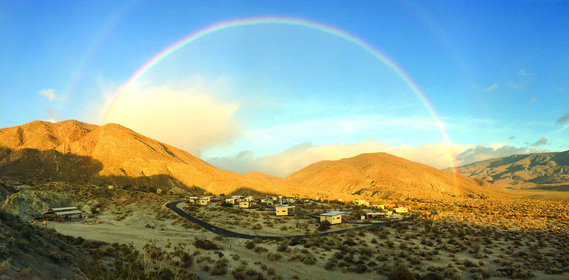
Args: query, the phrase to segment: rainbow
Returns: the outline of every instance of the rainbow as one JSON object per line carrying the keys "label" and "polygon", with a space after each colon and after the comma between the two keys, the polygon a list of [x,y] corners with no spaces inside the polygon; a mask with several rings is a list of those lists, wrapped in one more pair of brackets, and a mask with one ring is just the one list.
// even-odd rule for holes
{"label": "rainbow", "polygon": [[205,28],[190,34],[161,51],[155,55],[143,65],[117,90],[108,106],[102,111],[100,123],[107,123],[116,105],[138,78],[139,78],[155,65],[173,53],[187,45],[201,38],[219,31],[247,26],[260,25],[268,25],[273,24],[298,26],[319,31],[330,34],[348,41],[362,48],[397,73],[412,90],[416,96],[420,99],[429,113],[435,121],[437,126],[441,133],[445,143],[449,148],[447,152],[455,181],[456,186],[458,186],[458,179],[455,161],[450,150],[450,146],[451,142],[443,124],[433,107],[428,100],[426,96],[421,90],[401,68],[392,60],[359,38],[352,35],[341,30],[318,23],[294,18],[266,17],[256,18],[240,19],[218,23]]}

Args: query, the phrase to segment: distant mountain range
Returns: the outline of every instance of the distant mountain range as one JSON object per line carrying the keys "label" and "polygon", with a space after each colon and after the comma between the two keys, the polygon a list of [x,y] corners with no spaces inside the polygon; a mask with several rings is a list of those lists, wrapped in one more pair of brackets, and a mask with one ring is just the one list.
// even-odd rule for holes
{"label": "distant mountain range", "polygon": [[184,151],[144,136],[117,124],[93,125],[71,120],[55,123],[36,121],[24,125],[0,129],[0,176],[9,177],[32,182],[62,181],[86,184],[109,185],[146,191],[153,191],[158,188],[168,190],[174,188],[206,190],[217,194],[222,193],[228,194],[237,191],[248,191],[309,197],[316,196],[331,199],[340,198],[348,200],[364,198],[372,200],[413,197],[438,198],[465,196],[478,196],[484,193],[501,192],[499,187],[466,176],[441,170],[384,153],[364,154],[355,157],[333,161],[323,161],[315,163],[284,178],[277,177],[257,172],[242,174],[219,169]]}
{"label": "distant mountain range", "polygon": [[569,190],[569,150],[564,152],[538,153],[517,155],[478,162],[459,167],[458,171],[463,174],[490,182],[499,185],[509,186],[511,188],[533,188],[551,190]]}

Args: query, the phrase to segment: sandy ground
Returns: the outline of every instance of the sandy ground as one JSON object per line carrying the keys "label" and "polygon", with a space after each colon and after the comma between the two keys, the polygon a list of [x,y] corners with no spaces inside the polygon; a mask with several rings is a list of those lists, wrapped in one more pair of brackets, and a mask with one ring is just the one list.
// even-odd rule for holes
{"label": "sandy ground", "polygon": [[[169,238],[172,243],[185,242],[193,242],[194,238],[212,238],[216,235],[212,233],[194,229],[187,229],[178,223],[173,224],[173,221],[168,219],[163,221],[157,220],[155,211],[135,205],[131,204],[124,209],[130,211],[129,216],[117,222],[117,214],[111,213],[114,211],[107,211],[93,218],[89,218],[88,221],[96,221],[100,222],[99,224],[85,225],[83,221],[77,218],[70,222],[52,222],[48,223],[48,227],[52,227],[60,233],[76,237],[80,237],[91,240],[98,240],[108,242],[128,243],[133,242],[136,248],[142,249],[143,244],[149,240],[155,240],[159,243],[165,243]],[[145,227],[148,224],[155,227],[154,229]]]}
{"label": "sandy ground", "polygon": [[[382,230],[389,231],[386,239],[379,238],[377,234],[369,232],[358,233],[351,236],[334,234],[324,238],[320,245],[306,248],[302,245],[290,246],[290,252],[277,252],[278,241],[266,241],[257,245],[267,250],[259,253],[245,247],[246,240],[235,238],[227,238],[213,242],[222,247],[221,251],[229,261],[228,273],[223,276],[213,276],[204,270],[205,265],[211,267],[218,258],[216,251],[200,250],[189,270],[204,279],[233,279],[230,271],[243,264],[267,275],[266,269],[271,268],[275,270],[275,274],[287,279],[387,279],[387,276],[378,274],[374,269],[381,270],[386,263],[393,266],[398,258],[406,259],[409,268],[426,275],[430,267],[445,267],[450,264],[460,269],[458,273],[461,279],[472,279],[472,274],[469,269],[464,267],[465,261],[469,260],[481,268],[487,269],[493,273],[503,265],[493,262],[498,259],[512,259],[507,252],[507,248],[512,246],[513,240],[503,239],[494,242],[492,246],[481,245],[485,257],[477,260],[464,246],[470,248],[466,241],[453,237],[459,244],[448,243],[450,239],[432,240],[435,245],[426,245],[421,242],[421,228],[415,229],[410,228],[400,233],[394,227],[383,227]],[[179,217],[163,206],[157,205],[152,206],[131,204],[118,210],[110,210],[90,220],[97,220],[101,224],[85,225],[78,219],[72,222],[50,223],[48,225],[63,234],[94,240],[123,243],[132,243],[140,250],[147,240],[155,240],[159,246],[169,240],[173,243],[183,242],[191,244],[195,238],[205,238],[214,240],[215,234],[200,228],[187,228],[189,222],[181,221]],[[317,223],[310,223],[310,219],[297,219],[293,217],[277,217],[270,212],[261,212],[254,210],[245,210],[241,214],[239,224],[235,224],[236,214],[218,210],[215,206],[199,208],[195,214],[218,226],[238,232],[263,235],[291,234],[305,234],[307,229],[295,227],[297,223],[307,225],[308,232],[314,233]],[[331,242],[337,244],[353,238],[356,244],[349,246],[355,250],[354,260],[361,258],[360,251],[365,248],[372,249],[373,255],[368,259],[377,263],[376,267],[369,267],[370,272],[359,274],[352,272],[342,272],[343,268],[338,265],[331,270],[324,269],[326,263],[338,250],[331,246],[331,250],[326,250],[323,244]],[[435,250],[438,246],[450,246],[458,249],[455,254],[442,249],[429,260],[424,257],[420,257],[420,263],[411,264],[409,260],[414,256],[419,256],[422,252]],[[315,265],[306,265],[297,260],[290,260],[296,255],[303,255],[309,253],[317,259]],[[567,275],[547,275],[542,271],[535,270],[535,279],[567,279]],[[279,254],[283,257],[276,261],[268,261],[268,253]],[[556,252],[552,246],[541,249],[542,253]],[[331,228],[335,231],[341,227],[353,227],[353,225],[342,225]],[[528,246],[524,245],[516,249],[529,252]],[[198,257],[210,257],[206,260],[197,264]],[[262,225],[262,229],[251,229],[256,224]],[[382,261],[377,258],[381,255],[385,255],[387,259]],[[194,247],[189,246],[190,253],[197,251]],[[508,278],[490,277],[490,279],[506,279]],[[403,256],[407,252],[411,257]],[[272,222],[272,227],[265,225]],[[390,241],[393,246],[386,246]],[[286,226],[287,230],[280,230]],[[524,244],[529,240],[522,240]]]}
{"label": "sandy ground", "polygon": [[[154,218],[156,214],[153,210],[133,205],[129,205],[120,213],[129,212],[130,216],[118,221],[116,211],[108,211],[88,220],[101,222],[98,224],[86,225],[78,218],[70,222],[51,222],[47,225],[63,234],[90,240],[98,240],[107,242],[132,243],[139,251],[148,240],[156,240],[158,246],[169,240],[174,244],[180,242],[192,243],[195,238],[206,238],[212,241],[216,234],[200,229],[186,229],[180,224],[171,220],[159,221]],[[282,253],[283,257],[280,261],[269,262],[266,258],[266,253],[259,254],[244,247],[247,240],[235,238],[226,238],[221,241],[215,241],[224,248],[221,250],[230,261],[227,275],[221,276],[213,276],[201,270],[207,261],[192,266],[190,270],[205,279],[215,278],[220,279],[233,279],[230,272],[244,262],[248,263],[248,266],[260,271],[263,264],[276,270],[276,274],[290,280],[295,274],[301,279],[351,279],[355,277],[367,278],[363,275],[357,275],[353,273],[342,273],[338,271],[328,271],[323,268],[325,261],[334,251],[328,252],[321,250],[319,254],[314,254],[319,263],[311,267],[298,262],[291,262],[287,261],[288,256],[294,253]],[[277,242],[272,242],[258,245],[268,249],[268,252],[277,253]],[[214,261],[219,258],[214,251],[200,250],[200,256],[210,256]],[[294,217],[285,217],[291,219],[285,223],[291,227],[294,223]],[[284,233],[278,230],[264,230],[265,233]],[[232,257],[235,254],[239,255],[239,260],[235,261]],[[156,229],[146,228],[146,224],[152,225]],[[259,231],[249,230],[258,234]]]}
{"label": "sandy ground", "polygon": [[[267,210],[261,211],[254,209],[243,209],[235,208],[229,209],[218,207],[216,202],[209,205],[197,207],[198,211],[192,212],[191,215],[219,227],[236,232],[253,235],[270,236],[284,236],[307,235],[323,232],[317,230],[319,225],[315,219],[303,215],[289,216],[276,216],[275,210]],[[361,227],[368,225],[363,223],[359,225],[355,224],[336,224],[331,226],[331,229],[324,232],[331,232],[339,230]],[[188,206],[184,203],[179,203],[178,208],[184,209]]]}

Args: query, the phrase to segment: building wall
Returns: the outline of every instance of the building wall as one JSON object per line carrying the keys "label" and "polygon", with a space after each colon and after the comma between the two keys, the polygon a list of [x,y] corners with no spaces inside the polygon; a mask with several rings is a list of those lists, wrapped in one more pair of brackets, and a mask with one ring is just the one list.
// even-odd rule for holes
{"label": "building wall", "polygon": [[293,209],[288,208],[284,208],[282,209],[276,209],[276,215],[279,216],[284,216],[293,215],[294,211]]}
{"label": "building wall", "polygon": [[341,215],[336,215],[334,216],[320,216],[320,222],[324,222],[322,221],[327,220],[331,223],[329,224],[338,224],[342,222]]}

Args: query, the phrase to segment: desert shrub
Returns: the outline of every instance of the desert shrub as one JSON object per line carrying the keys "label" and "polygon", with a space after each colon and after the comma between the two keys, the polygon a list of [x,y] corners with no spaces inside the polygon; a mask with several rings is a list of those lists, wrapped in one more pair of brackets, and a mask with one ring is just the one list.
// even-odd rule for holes
{"label": "desert shrub", "polygon": [[387,254],[383,253],[377,256],[379,257],[375,258],[379,261],[383,262],[388,260],[388,258]]}
{"label": "desert shrub", "polygon": [[277,248],[277,251],[280,252],[284,252],[288,247],[288,241],[286,240],[284,240],[280,242]]}
{"label": "desert shrub", "polygon": [[335,267],[337,263],[337,260],[334,258],[330,258],[326,263],[324,268],[327,270],[333,270]]}
{"label": "desert shrub", "polygon": [[221,236],[219,235],[216,235],[213,239],[216,241],[222,241],[225,239]]}
{"label": "desert shrub", "polygon": [[449,267],[445,270],[444,275],[445,278],[454,279],[460,279],[460,271],[456,268],[449,265]]}
{"label": "desert shrub", "polygon": [[196,238],[193,244],[196,248],[207,250],[219,250],[220,248],[214,243],[206,239],[204,239]]}
{"label": "desert shrub", "polygon": [[366,272],[368,268],[366,264],[360,263],[350,267],[350,271],[352,271],[356,273],[362,273]]}
{"label": "desert shrub", "polygon": [[213,267],[210,272],[211,275],[223,275],[227,274],[228,270],[227,271],[228,263],[229,261],[226,259],[221,259],[217,261],[216,261],[214,266]]}
{"label": "desert shrub", "polygon": [[282,257],[282,255],[278,253],[274,253],[270,252],[267,255],[267,259],[270,261],[277,261],[281,259]]}
{"label": "desert shrub", "polygon": [[276,271],[275,270],[273,267],[269,267],[267,271],[268,275],[274,275]]}
{"label": "desert shrub", "polygon": [[326,231],[330,229],[331,227],[331,223],[329,221],[325,220],[321,222],[318,228],[318,231]]}
{"label": "desert shrub", "polygon": [[304,264],[309,265],[314,265],[316,262],[316,258],[311,254],[307,254],[302,258],[301,262]]}
{"label": "desert shrub", "polygon": [[256,244],[252,241],[249,240],[245,242],[245,247],[248,249],[252,249],[256,247]]}
{"label": "desert shrub", "polygon": [[254,253],[255,252],[259,254],[265,252],[266,252],[269,250],[264,247],[260,246],[256,246],[254,249]]}
{"label": "desert shrub", "polygon": [[304,243],[303,242],[303,240],[302,240],[297,237],[294,237],[290,239],[288,245],[290,246],[294,246],[300,244]]}
{"label": "desert shrub", "polygon": [[399,263],[397,267],[392,270],[388,275],[389,280],[412,280],[414,279],[413,275],[404,264],[400,263]]}
{"label": "desert shrub", "polygon": [[478,265],[474,263],[469,259],[465,259],[463,262],[464,266],[467,267],[477,267]]}
{"label": "desert shrub", "polygon": [[366,247],[362,247],[360,251],[360,254],[363,255],[370,257],[371,257],[373,252],[371,248]]}
{"label": "desert shrub", "polygon": [[350,230],[346,232],[345,235],[349,237],[354,237],[356,236],[356,232],[354,230]]}
{"label": "desert shrub", "polygon": [[210,263],[214,261],[213,260],[210,256],[201,256],[197,258],[196,263],[198,263],[198,264],[202,262],[206,261]]}
{"label": "desert shrub", "polygon": [[261,238],[257,237],[258,238],[253,239],[253,242],[257,244],[259,244],[263,243],[263,240]]}

